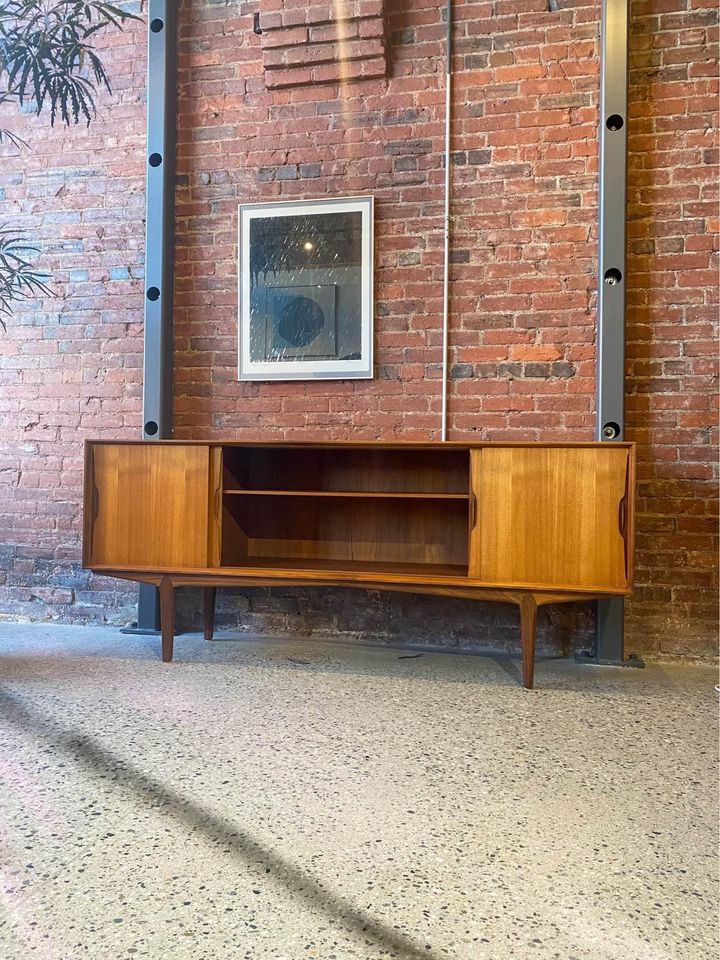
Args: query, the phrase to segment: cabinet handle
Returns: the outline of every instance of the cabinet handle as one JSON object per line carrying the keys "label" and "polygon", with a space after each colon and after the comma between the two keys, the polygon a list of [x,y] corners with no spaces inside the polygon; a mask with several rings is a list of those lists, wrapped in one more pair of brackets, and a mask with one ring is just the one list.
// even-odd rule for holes
{"label": "cabinet handle", "polygon": [[477,522],[477,498],[473,493],[471,500],[471,529],[475,529]]}
{"label": "cabinet handle", "polygon": [[92,563],[95,534],[95,527],[99,511],[99,490],[93,481],[91,496],[90,510],[91,518],[89,526],[87,549],[87,557]]}
{"label": "cabinet handle", "polygon": [[627,505],[626,498],[624,495],[619,502],[618,515],[618,523],[619,531],[624,541],[626,539],[627,527]]}
{"label": "cabinet handle", "polygon": [[214,498],[214,514],[216,518],[219,514],[220,506],[220,496],[221,492],[219,487],[215,489]]}

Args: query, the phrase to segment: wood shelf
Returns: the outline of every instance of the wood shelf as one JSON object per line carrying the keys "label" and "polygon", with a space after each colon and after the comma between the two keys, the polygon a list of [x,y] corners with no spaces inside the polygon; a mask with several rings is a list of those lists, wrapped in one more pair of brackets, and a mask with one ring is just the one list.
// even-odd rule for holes
{"label": "wood shelf", "polygon": [[240,563],[234,564],[237,569],[253,569],[281,571],[305,571],[358,573],[419,576],[448,577],[467,579],[468,569],[466,564],[445,564],[393,562],[310,558],[249,556]]}
{"label": "wood shelf", "polygon": [[365,498],[434,500],[469,500],[469,493],[407,492],[383,491],[345,491],[305,490],[233,489],[223,489],[223,495],[315,497],[353,498]]}

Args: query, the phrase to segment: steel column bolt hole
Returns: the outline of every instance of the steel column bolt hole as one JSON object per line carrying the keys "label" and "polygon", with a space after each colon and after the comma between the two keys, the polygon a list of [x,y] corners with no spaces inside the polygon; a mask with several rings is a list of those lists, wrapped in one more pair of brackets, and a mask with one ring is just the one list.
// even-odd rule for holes
{"label": "steel column bolt hole", "polygon": [[147,299],[154,302],[158,300],[160,296],[160,291],[158,287],[152,285],[147,291]]}
{"label": "steel column bolt hole", "polygon": [[155,33],[159,33],[164,27],[164,21],[160,18],[154,18],[150,24],[150,30]]}
{"label": "steel column bolt hole", "polygon": [[622,279],[622,274],[620,270],[616,268],[610,268],[604,272],[604,282],[608,285],[616,285],[620,283]]}
{"label": "steel column bolt hole", "polygon": [[158,432],[158,423],[152,420],[150,420],[145,423],[144,428],[144,432],[149,436],[155,436]]}
{"label": "steel column bolt hole", "polygon": [[617,439],[620,435],[620,426],[614,422],[607,422],[602,429],[602,435],[603,439],[610,440]]}
{"label": "steel column bolt hole", "polygon": [[162,162],[162,157],[160,153],[152,153],[149,157],[149,163],[151,167],[159,167]]}
{"label": "steel column bolt hole", "polygon": [[623,118],[618,114],[612,114],[607,118],[606,125],[609,130],[613,132],[616,132],[622,129],[624,122]]}

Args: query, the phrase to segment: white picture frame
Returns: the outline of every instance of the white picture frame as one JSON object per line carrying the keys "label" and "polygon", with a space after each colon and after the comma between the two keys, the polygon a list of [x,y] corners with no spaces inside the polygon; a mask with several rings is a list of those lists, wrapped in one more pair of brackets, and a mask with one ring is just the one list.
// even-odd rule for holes
{"label": "white picture frame", "polygon": [[[329,379],[368,379],[373,377],[374,197],[358,197],[240,204],[238,210],[238,381],[279,381]],[[351,238],[344,244],[333,244],[332,225],[345,225],[343,236]],[[332,250],[334,259],[346,255],[348,260],[335,262],[329,255]]]}

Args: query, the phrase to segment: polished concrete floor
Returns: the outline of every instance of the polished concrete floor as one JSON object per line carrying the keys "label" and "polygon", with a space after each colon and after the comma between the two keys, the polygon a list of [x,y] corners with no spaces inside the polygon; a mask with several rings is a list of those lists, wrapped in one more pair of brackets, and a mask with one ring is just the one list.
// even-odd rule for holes
{"label": "polished concrete floor", "polygon": [[717,678],[711,668],[659,665],[643,670],[579,667],[565,660],[539,661],[535,692],[520,689],[518,661],[322,643],[248,639],[205,643],[194,634],[178,638],[176,663],[159,663],[157,640],[122,636],[114,629],[0,623],[0,959],[266,960],[418,958],[468,960],[714,960],[718,956]]}

